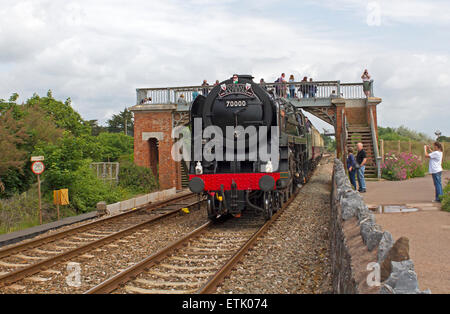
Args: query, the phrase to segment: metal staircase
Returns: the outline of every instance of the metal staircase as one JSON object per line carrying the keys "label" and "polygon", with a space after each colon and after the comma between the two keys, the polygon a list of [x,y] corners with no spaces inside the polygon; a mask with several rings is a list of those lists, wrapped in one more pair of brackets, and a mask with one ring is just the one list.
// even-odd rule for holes
{"label": "metal staircase", "polygon": [[189,181],[188,170],[185,162],[183,161],[180,162],[181,166],[181,184],[183,188],[184,188],[188,187]]}

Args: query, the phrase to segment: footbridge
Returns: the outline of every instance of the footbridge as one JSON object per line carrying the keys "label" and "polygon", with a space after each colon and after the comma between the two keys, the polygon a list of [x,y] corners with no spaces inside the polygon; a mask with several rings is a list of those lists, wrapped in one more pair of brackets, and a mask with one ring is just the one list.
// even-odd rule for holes
{"label": "footbridge", "polygon": [[[362,142],[368,156],[368,163],[366,169],[366,176],[380,177],[380,159],[378,147],[377,112],[377,105],[381,103],[381,98],[375,97],[373,91],[374,82],[370,81],[370,97],[366,96],[363,90],[363,83],[342,83],[338,81],[322,81],[306,82],[275,83],[266,83],[262,85],[277,98],[311,114],[333,126],[337,145],[336,149],[338,158],[345,160],[346,148],[350,146],[355,147],[357,142]],[[172,140],[171,133],[173,128],[188,121],[190,105],[198,94],[208,94],[214,86],[188,86],[153,88],[136,88],[136,105],[130,108],[135,117],[135,163],[152,169],[155,175],[159,177],[160,188],[182,187],[182,174],[186,171],[183,165],[172,160],[171,155]],[[293,92],[293,97],[289,94],[292,88]]]}

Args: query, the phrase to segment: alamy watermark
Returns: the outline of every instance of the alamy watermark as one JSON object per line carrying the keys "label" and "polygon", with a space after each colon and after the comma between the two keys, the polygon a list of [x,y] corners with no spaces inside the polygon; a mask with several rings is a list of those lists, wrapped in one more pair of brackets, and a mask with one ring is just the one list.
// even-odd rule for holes
{"label": "alamy watermark", "polygon": [[368,26],[380,26],[381,24],[381,7],[378,1],[372,1],[367,4],[366,8],[367,12],[366,22]]}
{"label": "alamy watermark", "polygon": [[370,272],[366,278],[366,282],[369,287],[379,287],[381,284],[381,277],[380,266],[377,262],[372,262],[367,265],[366,269]]}
{"label": "alamy watermark", "polygon": [[259,126],[258,129],[252,125],[246,127],[240,126],[225,126],[225,137],[222,128],[212,125],[202,129],[202,118],[195,118],[193,134],[188,127],[177,127],[172,130],[172,138],[177,139],[172,148],[171,152],[173,160],[178,161],[215,161],[260,161],[263,163],[271,163],[273,169],[277,169],[279,160],[279,131],[278,126]]}
{"label": "alamy watermark", "polygon": [[80,287],[81,285],[81,268],[79,263],[73,262],[69,262],[67,265],[67,270],[69,274],[66,277],[66,282],[68,286],[73,287]]}

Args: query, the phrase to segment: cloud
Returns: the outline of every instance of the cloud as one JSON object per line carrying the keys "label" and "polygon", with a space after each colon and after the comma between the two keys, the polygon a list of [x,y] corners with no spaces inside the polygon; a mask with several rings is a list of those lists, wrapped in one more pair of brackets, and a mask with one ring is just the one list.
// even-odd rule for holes
{"label": "cloud", "polygon": [[[449,74],[444,71],[449,65],[449,54],[418,50],[403,50],[372,42],[347,29],[334,28],[336,25],[316,25],[305,22],[300,18],[287,22],[283,15],[270,15],[260,14],[273,2],[214,1],[137,1],[127,2],[115,0],[83,1],[52,1],[48,0],[16,1],[2,0],[6,2],[0,10],[0,97],[5,98],[17,91],[23,100],[36,92],[43,94],[51,88],[55,97],[62,99],[71,97],[74,107],[87,119],[99,119],[102,123],[113,113],[135,103],[135,89],[139,87],[159,87],[200,84],[205,77],[210,82],[227,78],[233,73],[251,73],[258,79],[262,77],[268,82],[274,81],[281,72],[292,73],[298,78],[306,76],[319,80],[340,80],[344,82],[359,82],[362,69],[368,67],[375,80],[375,92],[384,99],[379,112],[381,125],[399,126],[409,119],[421,131],[432,132],[436,123],[433,117],[450,117],[443,109],[448,98]],[[338,7],[349,9],[357,6],[356,1],[337,1]],[[448,124],[443,123],[440,130],[449,134]],[[408,110],[420,113],[419,117],[407,114]],[[325,1],[330,6],[335,4]]]}
{"label": "cloud", "polygon": [[417,25],[417,23],[450,26],[450,3],[445,0],[435,0],[431,1],[425,0],[374,0],[370,1],[352,0],[322,0],[320,1],[309,1],[313,4],[335,10],[342,11],[351,11],[355,14],[365,19],[369,13],[379,9],[381,14],[381,20],[383,24],[401,23],[406,24],[412,24]]}

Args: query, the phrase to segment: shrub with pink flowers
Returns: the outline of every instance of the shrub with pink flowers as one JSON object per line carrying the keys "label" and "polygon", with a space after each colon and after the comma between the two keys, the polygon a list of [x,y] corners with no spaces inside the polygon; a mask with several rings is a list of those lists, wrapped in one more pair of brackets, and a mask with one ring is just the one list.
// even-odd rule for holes
{"label": "shrub with pink flowers", "polygon": [[421,177],[425,176],[426,170],[426,165],[419,158],[419,157],[411,153],[402,152],[401,154],[394,152],[390,152],[385,155],[385,159],[381,166],[383,178],[390,180],[405,180],[416,177]]}

